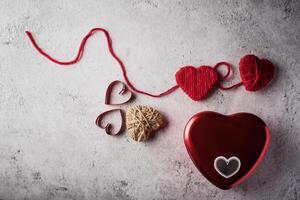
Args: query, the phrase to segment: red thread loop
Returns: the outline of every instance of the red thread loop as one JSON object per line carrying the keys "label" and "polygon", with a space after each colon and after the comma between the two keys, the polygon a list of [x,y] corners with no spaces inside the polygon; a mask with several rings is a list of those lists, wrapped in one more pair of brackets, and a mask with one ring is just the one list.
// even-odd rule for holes
{"label": "red thread loop", "polygon": [[26,34],[29,39],[31,43],[38,52],[49,60],[57,64],[62,65],[71,65],[77,63],[80,59],[83,53],[85,44],[89,37],[91,37],[93,33],[98,32],[96,31],[103,32],[106,38],[107,43],[109,51],[112,57],[116,60],[120,67],[121,68],[123,77],[125,81],[129,88],[130,88],[135,92],[149,96],[154,97],[161,97],[166,95],[172,92],[178,88],[178,86],[176,85],[163,92],[159,94],[153,94],[142,91],[134,87],[129,80],[126,74],[126,71],[123,63],[118,56],[114,53],[112,45],[112,42],[110,37],[108,31],[103,28],[94,28],[89,31],[89,32],[82,40],[79,47],[76,57],[73,60],[69,61],[60,61],[52,57],[41,49],[36,43],[32,35],[29,31],[26,31]]}
{"label": "red thread loop", "polygon": [[[225,65],[227,69],[227,71],[225,75],[224,76],[220,76],[219,72],[218,74],[219,78],[221,78],[222,81],[226,80],[230,74],[231,70],[231,65],[228,63],[223,61],[218,63],[213,67],[216,72],[217,72],[217,68],[222,65]],[[242,81],[238,83],[231,86],[227,87],[222,86],[218,80],[217,86],[219,86],[217,87],[223,90],[229,90],[233,88],[238,87],[244,84],[243,83]]]}

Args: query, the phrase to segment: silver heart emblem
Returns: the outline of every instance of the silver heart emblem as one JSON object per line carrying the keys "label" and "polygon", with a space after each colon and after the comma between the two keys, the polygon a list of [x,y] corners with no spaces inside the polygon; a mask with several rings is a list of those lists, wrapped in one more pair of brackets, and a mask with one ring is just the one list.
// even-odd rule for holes
{"label": "silver heart emblem", "polygon": [[214,167],[217,172],[222,176],[226,178],[229,178],[236,174],[239,170],[241,166],[241,163],[238,157],[233,156],[228,159],[223,156],[218,156],[214,161]]}

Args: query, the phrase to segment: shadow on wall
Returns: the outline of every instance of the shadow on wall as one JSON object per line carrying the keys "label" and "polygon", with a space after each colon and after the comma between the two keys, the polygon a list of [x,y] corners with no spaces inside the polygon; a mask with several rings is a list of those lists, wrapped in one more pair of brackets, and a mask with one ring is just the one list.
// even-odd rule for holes
{"label": "shadow on wall", "polygon": [[[291,144],[284,139],[289,132],[289,131],[282,127],[276,127],[271,124],[269,125],[270,137],[269,146],[264,159],[262,161],[258,167],[250,177],[243,183],[235,188],[234,189],[235,191],[251,197],[254,199],[266,197],[270,197],[270,191],[272,192],[273,198],[278,192],[278,199],[297,199],[297,192],[295,193],[297,186],[297,178],[293,176],[293,172],[290,167],[288,163],[295,163],[297,158],[289,156],[292,155],[297,155],[296,152],[292,152],[293,150]],[[278,185],[282,185],[282,187],[278,187]]]}

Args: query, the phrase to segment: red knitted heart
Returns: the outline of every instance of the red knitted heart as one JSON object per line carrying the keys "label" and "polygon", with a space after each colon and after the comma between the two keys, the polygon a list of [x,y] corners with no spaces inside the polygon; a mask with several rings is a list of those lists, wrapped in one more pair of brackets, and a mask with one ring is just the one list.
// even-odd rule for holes
{"label": "red knitted heart", "polygon": [[182,68],[176,72],[176,81],[179,87],[181,87],[184,92],[192,99],[196,101],[204,99],[213,86],[217,83],[217,80],[218,76],[214,69],[209,66],[201,66],[196,68],[191,66],[182,67]]}
{"label": "red knitted heart", "polygon": [[256,91],[264,87],[273,79],[274,73],[274,65],[269,60],[265,59],[259,59],[257,56],[253,55],[246,55],[240,60],[239,67],[241,78],[246,90],[251,91]]}

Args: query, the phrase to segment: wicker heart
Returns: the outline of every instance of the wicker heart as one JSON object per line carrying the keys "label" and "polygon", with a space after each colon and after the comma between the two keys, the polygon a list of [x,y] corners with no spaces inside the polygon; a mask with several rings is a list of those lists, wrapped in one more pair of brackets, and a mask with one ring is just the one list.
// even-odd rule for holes
{"label": "wicker heart", "polygon": [[148,140],[151,136],[153,132],[159,129],[164,125],[164,121],[163,117],[158,110],[155,109],[149,106],[135,105],[136,106],[132,106],[128,107],[126,114],[126,125],[129,137],[138,142]]}
{"label": "wicker heart", "polygon": [[214,69],[208,66],[201,66],[196,68],[191,66],[186,66],[177,71],[176,75],[176,81],[178,85],[192,100],[197,101],[204,99],[215,84],[216,84],[218,76]]}

